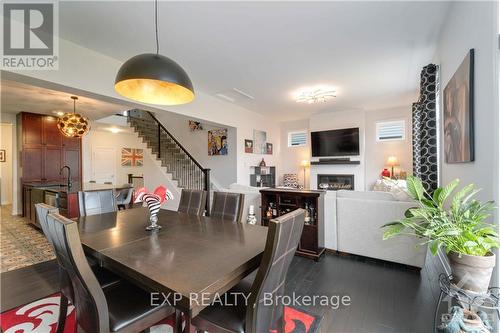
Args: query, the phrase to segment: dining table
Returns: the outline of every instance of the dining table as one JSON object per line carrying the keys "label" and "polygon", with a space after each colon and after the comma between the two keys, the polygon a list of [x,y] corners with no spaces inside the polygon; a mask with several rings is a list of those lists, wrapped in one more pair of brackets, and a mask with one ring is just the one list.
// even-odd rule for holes
{"label": "dining table", "polygon": [[156,295],[153,297],[166,300],[177,309],[177,325],[175,332],[182,329],[179,323],[182,312],[186,318],[184,331],[189,332],[191,328],[190,320],[213,301],[229,290],[253,271],[259,267],[265,246],[267,235],[267,227],[201,216],[192,215],[163,209],[158,213],[158,223],[162,228],[156,231],[148,231],[144,228],[149,224],[149,212],[147,208],[140,207],[114,212],[77,218],[81,242],[87,256],[91,256],[102,266],[112,271],[121,277]]}

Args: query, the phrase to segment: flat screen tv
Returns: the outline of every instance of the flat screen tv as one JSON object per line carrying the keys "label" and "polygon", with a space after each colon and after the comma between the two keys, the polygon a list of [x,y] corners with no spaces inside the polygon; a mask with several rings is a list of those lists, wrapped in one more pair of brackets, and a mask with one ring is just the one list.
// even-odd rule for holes
{"label": "flat screen tv", "polygon": [[317,157],[350,156],[359,155],[359,128],[349,128],[347,129],[343,129],[315,132],[311,132],[312,157]]}

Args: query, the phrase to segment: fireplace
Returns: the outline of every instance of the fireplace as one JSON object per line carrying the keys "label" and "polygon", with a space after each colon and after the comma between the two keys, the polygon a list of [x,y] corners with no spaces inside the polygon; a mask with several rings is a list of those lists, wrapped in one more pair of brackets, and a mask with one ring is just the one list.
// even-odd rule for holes
{"label": "fireplace", "polygon": [[332,191],[341,190],[354,190],[354,175],[346,174],[318,174],[317,179],[318,189],[327,190],[334,190]]}

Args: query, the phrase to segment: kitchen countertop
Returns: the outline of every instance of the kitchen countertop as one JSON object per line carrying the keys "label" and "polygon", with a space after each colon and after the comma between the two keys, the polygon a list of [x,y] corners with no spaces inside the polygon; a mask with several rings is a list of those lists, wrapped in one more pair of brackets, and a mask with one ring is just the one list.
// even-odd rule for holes
{"label": "kitchen countertop", "polygon": [[33,187],[42,190],[57,193],[75,193],[79,191],[90,192],[88,191],[111,190],[113,189],[118,190],[132,187],[130,184],[123,184],[119,185],[109,184],[85,183],[81,184],[78,182],[74,182],[70,188],[68,188],[66,183],[50,182],[52,183],[26,183],[23,185]]}

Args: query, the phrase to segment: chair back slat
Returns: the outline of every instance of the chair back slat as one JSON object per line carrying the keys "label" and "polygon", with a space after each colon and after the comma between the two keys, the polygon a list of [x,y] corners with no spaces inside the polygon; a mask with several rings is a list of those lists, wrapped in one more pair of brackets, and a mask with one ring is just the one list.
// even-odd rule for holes
{"label": "chair back slat", "polygon": [[243,210],[244,198],[244,194],[240,193],[220,192],[214,192],[214,196],[212,208],[211,215],[210,217],[215,218],[229,220],[236,222],[240,222]]}
{"label": "chair back slat", "polygon": [[98,281],[90,267],[84,254],[79,235],[77,223],[62,216],[57,214],[49,214],[47,217],[47,222],[53,243],[59,266],[61,271],[68,276],[67,282],[69,286],[61,286],[61,291],[71,289],[72,293],[64,296],[69,298],[72,304],[75,306],[78,325],[82,327],[85,332],[94,332],[98,333],[109,332],[109,317],[108,308],[105,296],[100,286]]}
{"label": "chair back slat", "polygon": [[265,249],[261,263],[252,287],[251,295],[248,302],[246,318],[246,327],[245,332],[268,332],[271,328],[275,329],[276,322],[283,316],[283,308],[281,304],[265,305],[264,298],[272,295],[272,299],[275,300],[283,296],[286,276],[301,237],[304,224],[305,213],[305,209],[298,209],[275,219],[270,220]]}
{"label": "chair back slat", "polygon": [[187,189],[182,189],[181,196],[178,211],[184,213],[192,215],[202,216],[205,209],[207,192],[203,190]]}
{"label": "chair back slat", "polygon": [[113,190],[100,190],[98,191],[78,192],[79,206],[80,212],[80,216],[86,216],[106,213],[113,212],[117,211],[117,207],[116,200]]}

